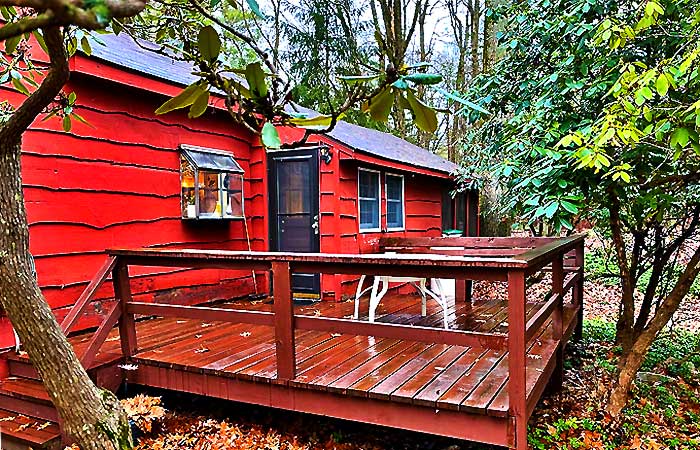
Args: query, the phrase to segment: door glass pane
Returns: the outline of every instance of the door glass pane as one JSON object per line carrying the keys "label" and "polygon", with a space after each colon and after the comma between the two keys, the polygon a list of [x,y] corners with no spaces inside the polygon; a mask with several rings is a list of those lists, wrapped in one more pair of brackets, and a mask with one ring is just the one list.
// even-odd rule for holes
{"label": "door glass pane", "polygon": [[311,202],[310,171],[308,161],[286,161],[278,166],[278,206],[280,214],[309,214]]}

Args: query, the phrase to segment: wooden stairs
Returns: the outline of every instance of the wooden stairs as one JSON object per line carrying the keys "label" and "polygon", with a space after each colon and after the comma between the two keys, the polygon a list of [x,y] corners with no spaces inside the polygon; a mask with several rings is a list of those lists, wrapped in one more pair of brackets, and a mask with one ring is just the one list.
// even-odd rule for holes
{"label": "wooden stairs", "polygon": [[7,361],[9,376],[0,381],[0,450],[16,450],[38,449],[57,450],[62,448],[62,438],[58,422],[58,414],[34,368],[26,357],[21,357],[11,351],[2,355]]}

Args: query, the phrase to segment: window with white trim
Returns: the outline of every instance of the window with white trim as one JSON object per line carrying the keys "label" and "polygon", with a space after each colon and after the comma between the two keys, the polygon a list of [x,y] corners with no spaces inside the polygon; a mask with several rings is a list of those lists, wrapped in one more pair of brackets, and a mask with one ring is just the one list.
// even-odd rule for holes
{"label": "window with white trim", "polygon": [[181,149],[181,187],[182,219],[235,219],[244,217],[243,206],[243,170],[229,152],[198,147],[182,144]]}
{"label": "window with white trim", "polygon": [[387,207],[387,230],[400,230],[404,229],[404,178],[402,175],[386,174],[385,177]]}
{"label": "window with white trim", "polygon": [[360,223],[359,227],[361,231],[380,231],[380,213],[381,203],[380,172],[364,169],[358,169],[358,185],[359,213]]}

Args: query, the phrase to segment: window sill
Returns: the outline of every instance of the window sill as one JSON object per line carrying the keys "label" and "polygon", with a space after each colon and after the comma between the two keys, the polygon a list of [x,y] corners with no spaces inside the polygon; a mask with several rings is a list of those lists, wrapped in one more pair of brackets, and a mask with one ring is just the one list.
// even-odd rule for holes
{"label": "window sill", "polygon": [[389,232],[402,232],[406,231],[405,227],[400,227],[402,228],[387,228],[386,231]]}
{"label": "window sill", "polygon": [[359,229],[359,233],[377,233],[383,231],[379,228],[365,229],[360,228],[362,229]]}
{"label": "window sill", "polygon": [[208,217],[204,216],[206,217],[181,217],[181,220],[186,221],[225,221],[240,220],[244,220],[243,216],[218,217]]}

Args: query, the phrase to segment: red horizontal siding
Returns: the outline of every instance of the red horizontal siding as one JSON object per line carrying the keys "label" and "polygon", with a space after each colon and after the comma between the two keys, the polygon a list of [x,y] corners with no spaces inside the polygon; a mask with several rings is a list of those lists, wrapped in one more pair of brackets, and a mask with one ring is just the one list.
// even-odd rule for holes
{"label": "red horizontal siding", "polygon": [[[165,97],[77,75],[73,78],[67,88],[76,92],[78,100],[76,111],[89,122],[90,126],[74,121],[71,133],[62,131],[59,120],[37,121],[25,135],[23,142],[23,184],[30,228],[30,246],[35,259],[39,283],[47,300],[59,318],[64,316],[103,262],[106,248],[151,246],[200,248],[247,249],[243,220],[194,223],[180,219],[180,168],[179,145],[184,143],[231,151],[245,172],[246,213],[251,215],[251,228],[265,213],[266,197],[259,182],[250,182],[251,177],[260,178],[264,173],[259,164],[251,165],[250,134],[233,126],[224,112],[208,113],[206,119],[190,120],[183,114],[154,115],[154,110],[164,101]],[[189,304],[244,295],[253,291],[250,271],[233,271],[135,267],[131,269],[133,294],[141,301],[170,301]],[[97,294],[79,328],[95,325],[114,295],[110,285],[106,284]],[[253,247],[266,246],[266,235],[260,228],[252,237]],[[0,88],[14,102],[19,101],[17,95],[4,88]]]}

